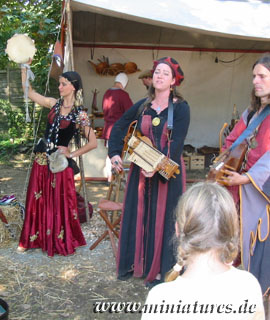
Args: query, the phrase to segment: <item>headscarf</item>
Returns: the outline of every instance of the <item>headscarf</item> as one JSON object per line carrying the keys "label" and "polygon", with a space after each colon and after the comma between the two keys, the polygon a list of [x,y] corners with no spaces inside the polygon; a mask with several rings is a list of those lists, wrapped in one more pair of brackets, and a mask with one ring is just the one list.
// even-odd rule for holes
{"label": "headscarf", "polygon": [[65,72],[59,77],[64,77],[66,79],[71,82],[75,89],[76,93],[77,93],[78,90],[82,89],[82,81],[80,76],[77,72],[73,71],[67,71],[69,72]]}
{"label": "headscarf", "polygon": [[152,70],[152,75],[158,65],[158,64],[163,63],[167,64],[171,69],[173,74],[173,76],[175,79],[175,86],[179,86],[180,84],[184,79],[184,74],[178,62],[174,59],[170,57],[164,57],[162,58],[154,61],[154,64]]}
{"label": "headscarf", "polygon": [[127,85],[129,78],[128,80],[128,76],[124,73],[119,73],[115,78],[115,80],[113,81],[121,83],[124,89],[125,89],[125,88]]}
{"label": "headscarf", "polygon": [[72,84],[75,89],[75,106],[78,107],[83,105],[83,94],[82,81],[80,76],[77,72],[73,71],[67,71],[69,72],[65,72],[60,76],[63,77],[72,83]]}

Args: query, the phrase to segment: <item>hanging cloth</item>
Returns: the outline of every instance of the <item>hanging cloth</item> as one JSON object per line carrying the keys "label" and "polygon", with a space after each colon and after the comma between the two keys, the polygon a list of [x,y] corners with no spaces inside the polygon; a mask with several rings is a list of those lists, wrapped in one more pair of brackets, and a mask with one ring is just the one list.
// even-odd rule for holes
{"label": "hanging cloth", "polygon": [[29,80],[33,81],[35,78],[34,74],[33,73],[30,68],[30,65],[26,64],[22,64],[21,67],[25,67],[26,69],[26,75],[25,88],[24,97],[26,104],[26,122],[31,122],[30,115],[29,117],[28,100],[29,82]]}

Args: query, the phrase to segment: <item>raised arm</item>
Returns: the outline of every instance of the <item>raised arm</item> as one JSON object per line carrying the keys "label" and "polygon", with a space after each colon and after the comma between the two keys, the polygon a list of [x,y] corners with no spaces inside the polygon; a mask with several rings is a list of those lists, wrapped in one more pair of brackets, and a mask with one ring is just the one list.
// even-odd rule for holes
{"label": "raised arm", "polygon": [[[48,108],[50,108],[55,105],[55,104],[57,100],[54,98],[46,97],[36,92],[32,87],[30,83],[29,82],[28,93],[28,98],[41,106]],[[26,86],[27,72],[27,68],[23,66],[22,66],[21,71],[22,87],[25,94]]]}

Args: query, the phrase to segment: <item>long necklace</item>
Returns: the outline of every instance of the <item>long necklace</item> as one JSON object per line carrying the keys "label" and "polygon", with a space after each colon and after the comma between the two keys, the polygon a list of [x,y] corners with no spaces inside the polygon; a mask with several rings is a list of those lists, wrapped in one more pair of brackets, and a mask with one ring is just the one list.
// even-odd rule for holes
{"label": "long necklace", "polygon": [[[69,121],[73,121],[71,122],[76,123],[76,120],[79,109],[78,111],[72,110],[69,114],[65,115],[61,115],[60,113],[61,107],[63,103],[63,100],[59,99],[56,104],[54,108],[55,108],[55,114],[52,125],[51,126],[49,130],[49,132],[47,140],[47,144],[46,153],[49,154],[49,151],[58,145],[60,122],[62,120]],[[53,142],[52,140],[53,134],[55,137]]]}

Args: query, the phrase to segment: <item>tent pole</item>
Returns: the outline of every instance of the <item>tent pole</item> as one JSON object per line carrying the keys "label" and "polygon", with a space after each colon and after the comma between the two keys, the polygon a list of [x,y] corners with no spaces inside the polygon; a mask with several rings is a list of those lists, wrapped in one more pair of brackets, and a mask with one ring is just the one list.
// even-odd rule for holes
{"label": "tent pole", "polygon": [[[72,30],[72,17],[70,5],[70,0],[67,0],[67,22],[68,40],[69,44],[70,56],[71,70],[74,71],[74,56],[73,51]],[[80,154],[79,159],[79,163],[81,179],[83,190],[84,203],[86,212],[86,222],[89,223],[90,216],[89,215],[89,209],[87,196],[85,180],[84,168],[82,156]],[[81,146],[81,132],[79,134],[78,145],[79,149]]]}
{"label": "tent pole", "polygon": [[70,55],[71,71],[74,71],[74,61],[73,48],[72,31],[72,18],[70,4],[70,0],[67,0],[67,27],[68,39],[69,45]]}

